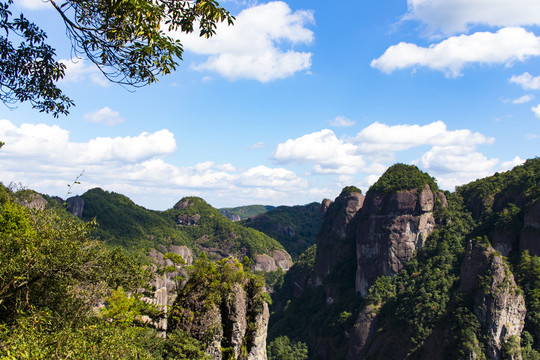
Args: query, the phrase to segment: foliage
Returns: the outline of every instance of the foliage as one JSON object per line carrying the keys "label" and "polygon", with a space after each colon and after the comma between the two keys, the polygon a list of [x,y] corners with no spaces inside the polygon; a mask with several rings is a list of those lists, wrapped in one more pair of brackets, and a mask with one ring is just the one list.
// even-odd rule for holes
{"label": "foliage", "polygon": [[[78,359],[122,359],[126,358],[157,359],[161,358],[159,347],[162,342],[156,331],[148,328],[140,322],[140,315],[157,315],[152,307],[140,301],[140,291],[151,277],[143,260],[120,249],[109,249],[102,243],[89,238],[88,233],[93,224],[79,221],[62,211],[52,210],[39,211],[29,210],[13,202],[15,194],[9,194],[8,199],[0,203],[0,310],[0,357],[7,359],[57,359],[70,357]],[[108,296],[108,307],[95,317],[94,307],[97,301]],[[111,293],[109,289],[118,289]]]}
{"label": "foliage", "polygon": [[109,250],[97,241],[88,240],[87,236],[92,224],[74,221],[72,217],[51,211],[38,212],[29,210],[12,202],[7,202],[2,206],[0,214],[0,281],[0,318],[11,321],[16,317],[17,309],[27,309],[32,306],[62,309],[63,313],[79,313],[90,306],[103,295],[107,289],[123,286],[127,289],[137,288],[150,276],[141,266],[141,260],[126,254],[119,249]]}
{"label": "foliage", "polygon": [[241,225],[258,230],[277,240],[286,250],[294,260],[309,247],[316,242],[317,233],[321,223],[320,214],[320,203],[311,203],[303,206],[280,206],[261,215],[250,218],[240,222]]}
{"label": "foliage", "polygon": [[426,184],[434,191],[438,191],[438,188],[434,178],[423,172],[414,165],[408,165],[397,163],[388,168],[375,184],[372,185],[368,191],[368,193],[376,193],[378,194],[393,193],[397,192],[401,190],[423,189]]}
{"label": "foliage", "polygon": [[294,342],[290,340],[287,336],[281,336],[272,341],[268,346],[268,360],[304,360],[308,359],[308,349],[306,344],[302,342]]}
{"label": "foliage", "polygon": [[[194,1],[162,0],[154,1],[138,0],[116,1],[68,0],[58,4],[53,0],[49,0],[50,4],[56,9],[64,23],[74,53],[79,56],[83,55],[95,64],[109,80],[125,85],[141,86],[155,82],[159,76],[168,74],[175,69],[182,57],[183,48],[181,42],[170,37],[163,28],[169,31],[193,32],[196,23],[199,27],[199,35],[208,38],[215,34],[217,24],[225,21],[231,26],[234,18],[214,0],[198,0]],[[9,7],[14,0],[6,0],[0,4],[0,27],[6,35],[0,37],[0,100],[9,106],[17,102],[30,101],[33,107],[41,111],[50,112],[55,116],[68,113],[68,108],[74,103],[54,84],[65,75],[65,66],[55,60],[56,54],[54,49],[46,43],[46,34],[22,15],[13,19]]]}
{"label": "foliage", "polygon": [[171,245],[194,245],[183,233],[176,230],[176,226],[173,221],[159,212],[146,209],[133,203],[130,199],[120,194],[105,191],[99,188],[94,188],[81,195],[85,203],[82,218],[86,220],[95,219],[99,225],[93,232],[109,245],[120,245],[128,249],[147,250],[153,248],[158,244]]}
{"label": "foliage", "polygon": [[203,344],[188,333],[183,331],[176,330],[168,333],[167,338],[163,346],[163,355],[164,359],[179,360],[183,359],[188,360],[210,360],[210,357],[206,355],[202,349],[204,348]]}
{"label": "foliage", "polygon": [[360,189],[355,186],[347,186],[343,188],[340,194],[340,196],[348,193],[360,193],[361,195],[362,191]]}
{"label": "foliage", "polygon": [[62,93],[55,83],[64,76],[65,66],[54,59],[55,51],[50,45],[46,44],[46,34],[21,14],[17,17],[12,18],[12,14],[9,8],[14,0],[7,0],[0,3],[0,28],[3,33],[0,37],[0,100],[10,108],[17,102],[29,101],[33,107],[42,112],[51,112],[55,117],[61,114],[67,114],[69,107],[74,103]]}

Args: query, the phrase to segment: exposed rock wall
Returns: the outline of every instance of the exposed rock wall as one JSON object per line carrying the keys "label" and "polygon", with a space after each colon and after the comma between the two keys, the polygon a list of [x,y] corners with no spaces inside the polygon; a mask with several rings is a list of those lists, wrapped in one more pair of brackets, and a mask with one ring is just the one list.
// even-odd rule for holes
{"label": "exposed rock wall", "polygon": [[316,286],[324,285],[328,304],[336,301],[339,296],[336,283],[332,281],[325,282],[325,279],[334,271],[344,264],[349,263],[353,265],[352,271],[354,271],[356,251],[356,232],[358,216],[364,202],[364,196],[358,192],[344,192],[337,197],[334,202],[330,204],[325,200],[321,207],[327,209],[324,213],[323,221],[317,239],[317,250],[313,273],[313,279],[312,283]]}
{"label": "exposed rock wall", "polygon": [[287,252],[279,250],[274,250],[271,256],[266,254],[256,255],[254,257],[254,270],[257,271],[272,272],[281,269],[285,271],[288,271],[292,265],[292,260],[290,256]]}
{"label": "exposed rock wall", "polygon": [[486,356],[492,360],[498,360],[503,358],[502,349],[504,344],[514,337],[515,345],[514,354],[506,354],[506,356],[515,359],[521,359],[519,346],[521,333],[523,329],[526,312],[524,297],[520,292],[512,274],[501,256],[490,246],[477,241],[470,241],[467,246],[466,255],[462,264],[460,292],[471,293],[474,299],[474,312],[482,326],[482,330],[487,340]]}
{"label": "exposed rock wall", "polygon": [[84,199],[80,196],[73,196],[75,197],[71,197],[66,200],[67,206],[67,211],[71,213],[71,214],[80,218],[82,215],[84,208]]}
{"label": "exposed rock wall", "polygon": [[433,214],[436,197],[440,197],[443,204],[447,201],[442,193],[435,194],[427,184],[421,191],[414,189],[385,194],[369,193],[366,197],[359,222],[356,240],[357,265],[356,284],[356,290],[364,296],[377,277],[383,275],[393,275],[403,268],[404,263],[412,259],[417,249],[422,247],[425,241],[436,225]]}
{"label": "exposed rock wall", "polygon": [[524,213],[524,226],[521,232],[520,241],[520,246],[521,250],[528,250],[533,255],[540,256],[540,200],[538,200]]}
{"label": "exposed rock wall", "polygon": [[242,270],[242,266],[234,259],[230,259],[224,262],[212,265],[204,273],[200,273],[188,281],[180,292],[173,306],[168,321],[168,330],[180,330],[188,332],[206,346],[205,352],[212,359],[266,360],[266,341],[269,318],[268,304],[263,300],[266,289],[253,278],[245,275]]}
{"label": "exposed rock wall", "polygon": [[[156,305],[165,313],[166,313],[175,300],[177,295],[177,284],[175,278],[182,270],[179,266],[176,272],[161,274],[163,275],[156,274],[154,280],[151,285],[155,288],[154,297],[146,300]],[[167,266],[172,266],[173,262],[169,259],[164,259],[163,254],[153,249],[150,253],[149,257],[157,267],[163,268]],[[193,255],[191,250],[184,246],[171,246],[171,252],[178,254],[183,258],[187,265],[191,265],[193,261]],[[165,331],[167,330],[167,319],[162,319],[155,325],[158,330]]]}

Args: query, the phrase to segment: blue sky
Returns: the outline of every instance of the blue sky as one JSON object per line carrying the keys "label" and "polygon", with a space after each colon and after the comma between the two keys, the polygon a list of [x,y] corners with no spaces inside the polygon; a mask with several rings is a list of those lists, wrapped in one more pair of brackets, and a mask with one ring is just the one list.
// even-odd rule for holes
{"label": "blue sky", "polygon": [[108,83],[86,59],[74,59],[59,17],[48,3],[36,0],[16,0],[16,8],[47,31],[51,43],[69,70],[59,86],[77,103],[68,116],[56,119],[22,104],[13,110],[0,106],[0,139],[7,143],[0,151],[0,180],[6,185],[13,181],[47,194],[65,197],[69,185],[84,169],[84,174],[72,191],[79,194],[95,186],[127,195],[141,206],[153,209],[168,209],[183,196],[201,196],[215,207],[236,206],[249,204],[294,205],[336,197],[344,186],[355,185],[366,191],[388,166],[398,162],[414,164],[436,178],[441,188],[453,190],[455,186],[505,170],[539,155],[540,129],[540,2],[536,0],[407,0],[331,2],[298,0],[293,2],[225,1],[219,2],[237,17],[235,26],[218,28],[218,35],[209,40],[171,33],[185,44],[184,58],[175,74],[161,78],[159,83],[133,91]]}

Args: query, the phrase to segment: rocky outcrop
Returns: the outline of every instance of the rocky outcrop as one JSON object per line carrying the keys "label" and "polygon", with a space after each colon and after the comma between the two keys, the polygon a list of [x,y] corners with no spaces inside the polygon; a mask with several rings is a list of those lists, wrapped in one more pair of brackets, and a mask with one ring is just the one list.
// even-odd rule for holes
{"label": "rocky outcrop", "polygon": [[[524,298],[518,288],[511,272],[501,256],[490,246],[480,241],[470,241],[467,246],[465,258],[462,264],[461,273],[461,280],[460,292],[471,294],[474,299],[474,312],[480,323],[487,343],[486,356],[492,360],[498,360],[504,358],[521,359],[519,346],[521,333],[523,329],[526,311]],[[510,353],[503,354],[503,346],[509,347],[510,341],[516,349],[511,349]]]}
{"label": "rocky outcrop", "polygon": [[[178,285],[176,278],[178,275],[182,274],[183,270],[181,266],[177,266],[176,271],[162,274],[156,271],[156,275],[151,285],[155,290],[153,299],[152,297],[145,300],[157,306],[160,310],[166,313],[177,297]],[[153,249],[148,256],[155,265],[154,269],[157,270],[158,267],[162,269],[175,264],[169,259],[165,259],[163,254]],[[170,251],[181,256],[186,263],[186,265],[191,265],[193,261],[193,255],[191,250],[184,246],[172,246]],[[165,331],[167,330],[167,319],[161,319],[155,326],[158,330]]]}
{"label": "rocky outcrop", "polygon": [[30,194],[22,196],[17,200],[19,204],[29,209],[40,210],[45,210],[45,209],[47,205],[47,200],[41,195],[35,192],[30,193]]}
{"label": "rocky outcrop", "polygon": [[178,224],[183,225],[197,225],[197,224],[201,217],[199,214],[194,214],[196,215],[191,216],[187,214],[185,214],[177,216],[176,220]]}
{"label": "rocky outcrop", "polygon": [[447,202],[443,194],[433,192],[428,184],[422,189],[401,190],[397,192],[384,194],[368,193],[366,197],[359,222],[356,240],[357,267],[356,282],[356,289],[363,297],[378,276],[395,274],[402,269],[404,264],[413,258],[417,250],[423,246],[425,241],[436,225],[433,214],[436,198],[442,196],[441,203]]}
{"label": "rocky outcrop", "polygon": [[185,331],[204,344],[206,353],[212,359],[219,360],[223,359],[266,360],[266,341],[269,317],[268,305],[263,299],[266,291],[255,278],[244,275],[241,265],[235,260],[229,259],[217,263],[213,266],[200,265],[206,271],[191,273],[191,277],[180,292],[171,312],[168,324],[169,330],[180,330]]}
{"label": "rocky outcrop", "polygon": [[338,299],[339,295],[337,288],[337,284],[333,281],[329,281],[325,283],[325,279],[334,271],[338,271],[339,268],[350,263],[352,266],[353,273],[356,263],[356,241],[355,237],[359,212],[363,205],[364,201],[364,196],[359,192],[354,192],[344,191],[336,198],[334,202],[328,205],[323,200],[322,208],[329,206],[325,212],[322,224],[317,239],[317,250],[313,273],[313,284],[316,286],[324,285],[327,298],[327,303],[333,303]]}
{"label": "rocky outcrop", "polygon": [[292,260],[290,256],[287,252],[280,250],[276,250],[272,252],[272,256],[265,254],[256,255],[253,257],[254,261],[254,270],[257,271],[272,272],[281,269],[285,271],[288,271],[292,265]]}
{"label": "rocky outcrop", "polygon": [[349,350],[346,357],[347,360],[363,359],[363,353],[369,341],[373,339],[376,333],[378,326],[377,310],[370,305],[365,308],[359,315],[354,327],[350,331]]}
{"label": "rocky outcrop", "polygon": [[71,197],[66,200],[67,206],[67,211],[71,213],[71,214],[80,218],[82,215],[84,207],[84,200],[82,197],[78,196],[73,196],[75,197]]}

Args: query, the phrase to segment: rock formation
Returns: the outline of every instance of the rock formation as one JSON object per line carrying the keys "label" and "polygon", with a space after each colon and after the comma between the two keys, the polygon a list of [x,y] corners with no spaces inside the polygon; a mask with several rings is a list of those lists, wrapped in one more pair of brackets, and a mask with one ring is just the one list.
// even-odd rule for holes
{"label": "rock formation", "polygon": [[263,300],[266,293],[262,282],[253,277],[247,276],[242,272],[242,266],[234,259],[225,259],[213,265],[203,261],[198,270],[190,273],[190,278],[181,291],[173,306],[168,326],[170,331],[177,330],[187,331],[206,346],[205,352],[213,359],[219,360],[223,359],[266,360],[266,338],[269,316],[268,304]]}
{"label": "rock formation", "polygon": [[67,206],[67,211],[71,213],[71,214],[80,218],[82,215],[84,207],[84,200],[82,197],[78,196],[73,196],[75,197],[71,197],[66,200]]}
{"label": "rock formation", "polygon": [[422,190],[414,189],[382,194],[371,192],[367,194],[359,223],[356,240],[356,248],[358,264],[356,278],[356,289],[363,297],[378,276],[395,274],[403,268],[404,263],[412,259],[417,249],[422,247],[425,241],[434,228],[435,224],[433,213],[436,197],[444,197],[443,193],[434,193],[429,185],[425,185]]}
{"label": "rock formation", "polygon": [[256,255],[254,257],[254,270],[257,271],[272,272],[281,269],[285,271],[289,270],[292,265],[292,260],[290,256],[287,252],[279,250],[274,250],[271,256],[266,254]]}
{"label": "rock formation", "polygon": [[470,241],[467,246],[466,255],[462,265],[461,283],[460,291],[464,293],[472,293],[474,300],[474,312],[482,326],[482,330],[487,340],[486,356],[491,360],[498,360],[503,358],[503,353],[502,349],[505,344],[513,340],[515,348],[510,354],[504,354],[506,358],[521,359],[519,346],[521,333],[523,329],[526,312],[524,299],[508,267],[501,256],[490,246],[480,241]]}
{"label": "rock formation", "polygon": [[343,266],[350,264],[353,272],[355,268],[356,245],[355,241],[358,215],[364,201],[364,197],[359,190],[350,191],[346,188],[330,205],[327,201],[323,201],[322,208],[328,207],[324,214],[323,221],[317,239],[317,251],[313,274],[313,283],[316,287],[324,284],[328,304],[336,301],[339,296],[336,281],[323,281],[334,271],[338,271]]}
{"label": "rock formation", "polygon": [[[177,295],[177,288],[178,284],[176,278],[183,270],[179,265],[176,272],[172,272],[161,274],[157,273],[151,285],[155,289],[153,298],[146,300],[158,306],[160,310],[166,313],[175,300]],[[150,252],[149,257],[155,265],[155,268],[164,268],[175,264],[169,259],[164,259],[163,254],[153,249]],[[193,255],[191,250],[184,246],[172,246],[170,251],[181,256],[186,263],[186,265],[191,265],[193,261]],[[167,320],[162,318],[155,326],[158,330],[165,331],[167,330]]]}
{"label": "rock formation", "polygon": [[19,197],[18,201],[20,205],[24,206],[29,209],[42,210],[46,209],[47,203],[47,202],[43,196],[35,192],[30,193],[30,194]]}
{"label": "rock formation", "polygon": [[525,211],[524,218],[524,226],[521,232],[520,241],[520,246],[521,250],[529,250],[530,254],[533,255],[540,256],[540,200],[537,200],[530,208]]}

